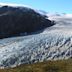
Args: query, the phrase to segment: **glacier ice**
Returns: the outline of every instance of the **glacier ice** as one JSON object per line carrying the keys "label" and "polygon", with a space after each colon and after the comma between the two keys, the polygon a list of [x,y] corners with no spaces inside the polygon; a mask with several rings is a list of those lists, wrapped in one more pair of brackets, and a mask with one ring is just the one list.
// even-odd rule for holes
{"label": "glacier ice", "polygon": [[63,59],[67,59],[72,57],[72,32],[71,32],[72,30],[70,29],[69,33],[68,30],[64,30],[64,28],[58,29],[55,28],[55,31],[53,28],[49,30],[47,29],[42,33],[35,35],[24,36],[20,37],[10,38],[0,40],[0,68],[9,67],[14,67],[18,65],[27,63],[28,64],[32,63],[45,61],[48,60],[54,60]]}
{"label": "glacier ice", "polygon": [[0,68],[10,67],[14,67],[22,64],[29,64],[33,63],[46,61],[49,60],[56,60],[63,59],[67,59],[72,57],[72,27],[71,29],[72,25],[72,18],[70,17],[71,18],[67,17],[67,18],[63,16],[58,16],[60,17],[48,17],[52,20],[55,20],[56,21],[56,25],[53,26],[45,29],[44,31],[38,34],[36,34],[25,36],[15,37],[3,39],[0,39]]}

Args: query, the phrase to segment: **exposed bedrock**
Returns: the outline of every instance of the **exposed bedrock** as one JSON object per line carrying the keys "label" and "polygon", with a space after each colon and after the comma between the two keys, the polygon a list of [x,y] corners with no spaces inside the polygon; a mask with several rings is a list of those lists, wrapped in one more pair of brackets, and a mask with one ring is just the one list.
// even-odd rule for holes
{"label": "exposed bedrock", "polygon": [[7,6],[3,6],[1,7],[0,8],[0,38],[10,37],[13,36],[17,36],[21,34],[19,33],[26,33],[31,34],[29,33],[35,32],[41,30],[42,30],[47,27],[49,27],[53,25],[54,25],[54,23],[47,19],[48,18],[44,15],[42,15],[37,12],[36,12],[32,9],[24,7],[13,7]]}

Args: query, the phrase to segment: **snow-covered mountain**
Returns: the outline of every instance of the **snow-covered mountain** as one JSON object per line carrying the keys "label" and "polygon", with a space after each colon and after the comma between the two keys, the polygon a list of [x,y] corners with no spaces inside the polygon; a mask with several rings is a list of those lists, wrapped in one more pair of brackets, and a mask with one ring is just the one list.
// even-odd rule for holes
{"label": "snow-covered mountain", "polygon": [[45,29],[44,30],[43,32],[36,34],[34,34],[26,36],[13,37],[11,38],[0,39],[0,68],[10,67],[14,67],[18,65],[25,64],[27,63],[28,64],[39,62],[47,61],[48,60],[52,60],[67,59],[72,57],[72,18],[66,15],[57,15],[56,17],[56,13],[55,15],[51,16],[53,15],[49,15],[48,19],[53,20],[54,20],[56,24]]}

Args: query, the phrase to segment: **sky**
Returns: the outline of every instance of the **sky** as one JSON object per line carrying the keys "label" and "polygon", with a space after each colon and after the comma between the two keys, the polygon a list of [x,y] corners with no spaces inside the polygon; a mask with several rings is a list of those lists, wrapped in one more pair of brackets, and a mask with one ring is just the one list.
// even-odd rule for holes
{"label": "sky", "polygon": [[11,4],[15,3],[13,4],[19,4],[26,5],[39,10],[43,10],[47,12],[54,13],[56,12],[61,13],[72,13],[72,0],[0,0],[0,3],[13,3]]}

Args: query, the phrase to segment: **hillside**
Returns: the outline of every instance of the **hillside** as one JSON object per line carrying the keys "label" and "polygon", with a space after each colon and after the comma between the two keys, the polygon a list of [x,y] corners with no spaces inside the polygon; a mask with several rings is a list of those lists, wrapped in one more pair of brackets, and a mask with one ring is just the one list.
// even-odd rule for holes
{"label": "hillside", "polygon": [[32,64],[27,64],[15,67],[15,68],[1,69],[0,68],[0,72],[72,72],[72,59],[67,59],[69,60],[63,60],[53,61],[49,61],[43,62]]}
{"label": "hillside", "polygon": [[18,7],[8,6],[0,6],[0,38],[4,38],[8,37],[6,38],[10,37],[19,36],[25,33],[27,34],[31,34],[32,32],[36,32],[44,29],[53,25],[55,25],[49,20],[48,20],[46,15],[43,15],[30,8],[26,7],[20,7],[16,6]]}

